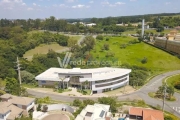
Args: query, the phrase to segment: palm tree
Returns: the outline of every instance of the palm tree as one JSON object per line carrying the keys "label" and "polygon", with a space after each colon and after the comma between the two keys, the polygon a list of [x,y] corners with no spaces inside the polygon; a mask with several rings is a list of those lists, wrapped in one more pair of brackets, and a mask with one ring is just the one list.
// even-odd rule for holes
{"label": "palm tree", "polygon": [[64,82],[65,78],[60,78],[60,79],[63,84],[62,90],[63,88],[64,90]]}
{"label": "palm tree", "polygon": [[85,87],[86,90],[87,88],[87,86],[89,83],[87,79],[83,84]]}

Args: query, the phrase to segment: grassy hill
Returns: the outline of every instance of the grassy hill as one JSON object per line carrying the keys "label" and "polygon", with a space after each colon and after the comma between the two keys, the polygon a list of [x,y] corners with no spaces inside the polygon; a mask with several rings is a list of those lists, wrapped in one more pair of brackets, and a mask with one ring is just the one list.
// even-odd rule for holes
{"label": "grassy hill", "polygon": [[[128,46],[125,48],[119,48],[124,44],[129,44],[127,43],[137,38],[129,37],[109,37],[109,41],[103,40],[97,40],[95,48],[91,52],[94,57],[100,60],[101,59],[105,57],[108,52],[114,53],[115,54],[114,57],[119,59],[118,60],[123,64],[126,63],[132,65],[142,66],[148,68],[152,70],[165,71],[171,70],[180,69],[180,59],[165,52],[161,50],[146,44],[142,42],[140,43],[126,45]],[[102,49],[105,43],[109,44],[109,50],[100,50]],[[143,64],[141,61],[145,58],[147,58],[147,63]]]}

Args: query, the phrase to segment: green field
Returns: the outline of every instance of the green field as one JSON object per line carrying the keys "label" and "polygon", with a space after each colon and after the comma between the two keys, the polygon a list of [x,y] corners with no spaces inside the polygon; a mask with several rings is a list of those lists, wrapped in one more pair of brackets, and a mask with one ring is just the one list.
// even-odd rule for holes
{"label": "green field", "polygon": [[[167,85],[169,86],[173,86],[174,84],[175,83],[179,81],[180,81],[180,74],[178,75],[176,75],[171,77],[166,80]],[[180,90],[176,89],[175,90],[175,91],[180,93]]]}
{"label": "green field", "polygon": [[[160,71],[164,71],[175,70],[180,68],[180,59],[165,52],[161,50],[144,43],[143,42],[129,45],[124,49],[123,49],[119,47],[123,44],[127,44],[130,40],[133,40],[137,38],[129,37],[109,37],[109,41],[103,40],[104,41],[97,40],[96,45],[92,51],[91,52],[94,58],[96,58],[100,60],[106,56],[107,52],[111,52],[115,54],[114,57],[118,59],[122,64],[126,63],[132,65],[142,66],[150,69],[151,70]],[[109,49],[108,51],[104,50],[102,51],[101,49],[104,45],[105,43],[109,44]],[[147,58],[147,62],[146,64],[142,64],[141,62],[144,57]]]}
{"label": "green field", "polygon": [[35,48],[28,51],[22,56],[25,58],[27,58],[27,60],[32,60],[33,56],[33,55],[38,54],[47,54],[49,50],[50,49],[51,49],[57,52],[62,52],[67,50],[68,48],[67,47],[63,47],[56,43],[51,43],[50,45],[44,44],[42,44],[37,47],[35,47]]}
{"label": "green field", "polygon": [[[22,56],[25,58],[30,61],[32,60],[33,56],[33,55],[38,54],[47,54],[49,50],[50,49],[56,52],[60,53],[68,50],[68,47],[64,47],[59,45],[60,44],[54,43],[52,43],[48,45],[46,44],[41,44],[37,47],[35,47],[35,48],[28,51],[26,51],[26,53]],[[83,36],[79,35],[67,35],[71,38],[68,39],[73,40],[77,40],[77,41]],[[40,32],[42,31],[32,31],[30,32],[28,33],[30,34]]]}

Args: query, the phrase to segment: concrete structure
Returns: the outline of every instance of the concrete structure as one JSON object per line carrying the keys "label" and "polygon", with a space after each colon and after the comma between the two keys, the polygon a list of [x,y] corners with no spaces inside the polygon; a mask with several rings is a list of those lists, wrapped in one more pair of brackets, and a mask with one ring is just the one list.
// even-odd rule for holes
{"label": "concrete structure", "polygon": [[86,108],[83,109],[79,115],[78,114],[75,120],[112,120],[111,117],[112,119],[112,115],[110,111],[109,113],[110,105],[100,104],[95,104],[93,105],[87,105]]}
{"label": "concrete structure", "polygon": [[14,120],[16,118],[21,117],[22,114],[26,116],[27,114],[28,116],[28,111],[32,109],[34,107],[34,103],[35,99],[33,98],[23,97],[19,97],[8,94],[5,94],[1,96],[0,97],[2,101],[1,103],[0,101],[0,120]]}
{"label": "concrete structure", "polygon": [[180,33],[178,33],[178,32],[174,30],[175,31],[171,31],[170,34],[169,34],[165,37],[157,37],[156,36],[155,41],[154,45],[162,48],[175,53],[180,54]]}
{"label": "concrete structure", "polygon": [[132,107],[130,108],[129,109],[129,116],[131,120],[164,120],[164,115],[162,111],[150,109],[136,107]]}
{"label": "concrete structure", "polygon": [[[55,68],[51,68],[49,69],[34,78],[39,81],[38,82],[39,86],[52,86],[57,82],[62,83],[63,81],[64,86],[70,87],[69,86],[73,87],[82,88],[83,86],[87,86],[85,87],[91,89],[93,93],[103,93],[101,92],[112,90],[123,86],[129,84],[129,73],[132,71],[129,69],[113,68],[105,67],[103,68],[85,69],[75,68],[71,69]],[[84,85],[83,84],[87,83]]]}
{"label": "concrete structure", "polygon": [[96,23],[90,23],[85,25],[88,27],[96,26]]}
{"label": "concrete structure", "polygon": [[142,23],[142,30],[141,37],[145,36],[144,35],[144,31],[145,27],[144,24],[145,26],[145,20],[143,18]]}

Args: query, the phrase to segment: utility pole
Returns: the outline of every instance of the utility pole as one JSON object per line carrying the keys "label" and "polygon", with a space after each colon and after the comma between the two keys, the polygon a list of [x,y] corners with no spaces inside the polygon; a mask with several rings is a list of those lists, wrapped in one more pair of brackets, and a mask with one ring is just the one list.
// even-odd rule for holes
{"label": "utility pole", "polygon": [[165,84],[164,92],[163,103],[163,108],[162,109],[164,113],[165,103],[166,93],[166,89],[167,89]]}
{"label": "utility pole", "polygon": [[21,70],[20,63],[18,57],[17,58],[17,62],[16,60],[17,68],[16,70],[18,71],[18,76],[20,86],[21,84],[21,79],[20,68]]}

